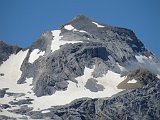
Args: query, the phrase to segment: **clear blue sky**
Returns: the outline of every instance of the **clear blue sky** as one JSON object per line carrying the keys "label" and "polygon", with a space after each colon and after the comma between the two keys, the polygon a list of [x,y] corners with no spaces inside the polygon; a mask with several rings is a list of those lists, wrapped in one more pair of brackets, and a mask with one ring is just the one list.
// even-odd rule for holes
{"label": "clear blue sky", "polygon": [[121,27],[125,27],[131,29],[135,32],[137,36],[145,45],[148,49],[152,51],[160,57],[160,0],[0,0],[0,39],[8,43],[12,44],[16,44],[22,47],[26,47],[30,45],[34,41],[39,38],[42,32],[49,30],[57,29],[60,25],[69,21],[74,17],[80,14],[83,14],[97,21],[107,24]]}

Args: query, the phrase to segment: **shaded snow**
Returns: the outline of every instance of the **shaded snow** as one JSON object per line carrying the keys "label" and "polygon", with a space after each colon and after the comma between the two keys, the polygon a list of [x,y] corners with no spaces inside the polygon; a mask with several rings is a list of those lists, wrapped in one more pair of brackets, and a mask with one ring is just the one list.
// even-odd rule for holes
{"label": "shaded snow", "polygon": [[98,27],[102,28],[106,26],[103,26],[95,22],[91,22],[94,24]]}
{"label": "shaded snow", "polygon": [[68,43],[73,43],[71,44],[77,43],[82,41],[63,41],[63,38],[62,40],[63,36],[60,36],[61,30],[53,30],[55,31],[51,31],[53,36],[54,36],[54,37],[51,44],[51,51],[53,52],[61,48],[60,47],[60,46]]}
{"label": "shaded snow", "polygon": [[38,49],[34,49],[31,53],[28,61],[30,63],[32,63],[39,58],[39,57],[44,55],[45,53],[45,51],[43,51],[43,52]]}
{"label": "shaded snow", "polygon": [[133,79],[131,80],[130,80],[126,83],[137,83],[137,80]]}

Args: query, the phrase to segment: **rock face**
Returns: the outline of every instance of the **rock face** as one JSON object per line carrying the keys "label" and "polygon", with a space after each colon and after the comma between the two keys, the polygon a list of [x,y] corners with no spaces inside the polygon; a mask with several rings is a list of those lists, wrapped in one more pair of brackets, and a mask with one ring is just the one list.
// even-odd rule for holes
{"label": "rock face", "polygon": [[[61,26],[59,30],[48,31],[42,34],[42,36],[28,48],[22,49],[18,47],[10,46],[1,41],[0,42],[0,67],[4,68],[10,64],[15,65],[10,61],[15,60],[13,54],[19,58],[19,56],[23,55],[23,60],[20,65],[20,70],[2,73],[0,72],[0,119],[40,119],[71,120],[154,120],[159,119],[160,115],[160,62],[156,56],[146,49],[142,42],[137,38],[133,31],[125,28],[114,27],[96,22],[83,15],[79,15],[71,21]],[[8,81],[9,76],[13,78],[12,82]],[[9,56],[13,56],[11,60]],[[4,92],[4,88],[8,88]],[[17,65],[20,62],[16,62]]]}
{"label": "rock face", "polygon": [[0,98],[3,98],[6,92],[7,91],[3,89],[1,90],[0,88]]}
{"label": "rock face", "polygon": [[[0,39],[0,65],[4,62],[2,61],[6,61],[9,57],[11,54],[15,54],[19,52],[22,48],[21,48],[17,46],[8,45],[2,41]],[[0,74],[2,74],[1,72]]]}

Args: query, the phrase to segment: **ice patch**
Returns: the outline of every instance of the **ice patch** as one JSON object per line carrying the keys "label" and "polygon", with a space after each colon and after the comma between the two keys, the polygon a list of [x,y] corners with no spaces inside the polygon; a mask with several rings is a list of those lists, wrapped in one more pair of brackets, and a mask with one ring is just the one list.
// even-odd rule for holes
{"label": "ice patch", "polygon": [[160,80],[160,75],[158,74],[157,73],[157,78],[159,78]]}
{"label": "ice patch", "polygon": [[31,52],[28,62],[31,63],[32,63],[39,58],[39,57],[44,55],[45,53],[45,51],[42,52],[41,50],[41,53],[39,49],[35,49]]}
{"label": "ice patch", "polygon": [[131,80],[130,80],[126,83],[137,83],[137,80],[133,79]]}
{"label": "ice patch", "polygon": [[52,53],[53,52],[61,48],[60,47],[60,46],[68,43],[73,43],[71,44],[77,43],[82,41],[64,41],[62,40],[63,36],[60,36],[61,30],[55,30],[51,32],[53,33],[52,34],[54,37],[52,41],[51,48]]}
{"label": "ice patch", "polygon": [[95,22],[91,22],[94,24],[98,27],[102,28],[106,26],[99,25],[99,24]]}

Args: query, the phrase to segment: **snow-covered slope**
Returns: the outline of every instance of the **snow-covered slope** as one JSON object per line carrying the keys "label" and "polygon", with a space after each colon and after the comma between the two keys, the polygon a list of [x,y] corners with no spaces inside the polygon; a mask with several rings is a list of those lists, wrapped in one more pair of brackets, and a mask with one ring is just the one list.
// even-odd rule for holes
{"label": "snow-covered slope", "polygon": [[1,83],[0,86],[2,88],[9,88],[13,90],[16,88],[13,85],[13,84],[16,85],[17,81],[20,77],[22,72],[20,69],[23,62],[28,52],[28,50],[25,51],[20,51],[16,54],[11,54],[7,60],[1,64],[0,68],[0,72],[4,74],[4,76],[1,76],[0,79],[1,79],[0,82]]}

